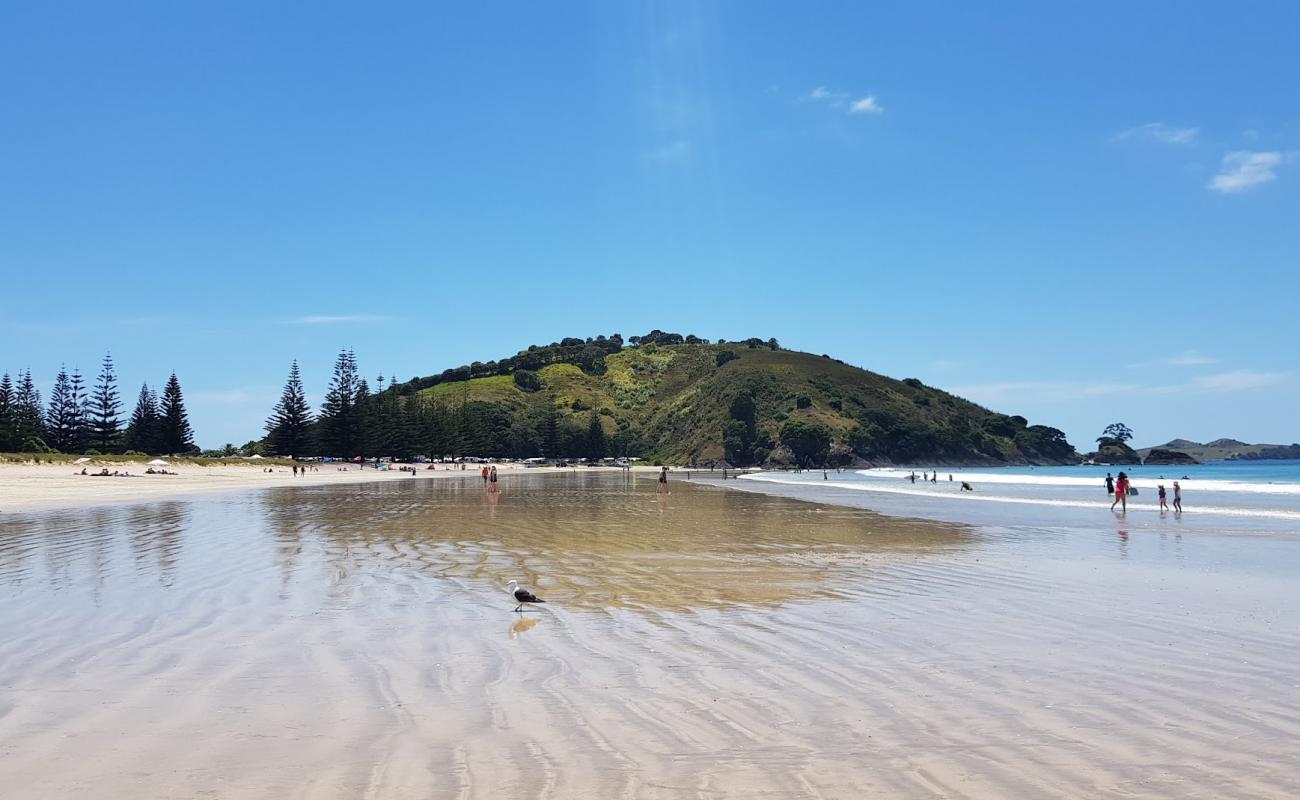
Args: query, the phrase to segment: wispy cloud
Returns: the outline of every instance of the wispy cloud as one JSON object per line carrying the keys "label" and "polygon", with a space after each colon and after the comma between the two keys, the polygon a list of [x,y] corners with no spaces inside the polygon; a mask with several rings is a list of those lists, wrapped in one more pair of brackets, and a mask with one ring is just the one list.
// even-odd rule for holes
{"label": "wispy cloud", "polygon": [[307,315],[293,318],[285,321],[289,324],[302,325],[324,325],[391,321],[393,318],[389,316],[366,314],[345,314],[335,315],[319,314],[317,315]]}
{"label": "wispy cloud", "polygon": [[1210,189],[1224,193],[1239,193],[1253,187],[1276,179],[1276,168],[1291,160],[1294,154],[1277,151],[1243,151],[1228,152],[1223,158],[1219,173],[1213,177],[1208,185]]}
{"label": "wispy cloud", "polygon": [[1289,382],[1294,375],[1289,372],[1273,372],[1250,370],[1235,370],[1226,372],[1200,376],[1193,380],[1193,386],[1202,390],[1212,392],[1236,392],[1273,387]]}
{"label": "wispy cloud", "polygon": [[680,160],[686,158],[690,153],[690,146],[689,142],[683,139],[678,139],[661,146],[649,152],[647,155],[651,160],[667,162]]}
{"label": "wispy cloud", "polygon": [[1023,381],[1019,382],[987,383],[952,387],[949,392],[985,405],[1004,403],[1011,400],[1022,401],[1058,402],[1073,399],[1130,393],[1140,391],[1142,387],[1135,384],[1092,382]]}
{"label": "wispy cloud", "polygon": [[849,109],[850,113],[865,113],[878,114],[883,113],[884,109],[879,104],[874,95],[869,95],[851,103]]}
{"label": "wispy cloud", "polygon": [[1274,372],[1244,369],[1196,376],[1189,382],[1173,384],[1139,384],[1131,383],[1030,381],[976,384],[951,387],[950,392],[985,405],[994,405],[1006,402],[1065,402],[1087,398],[1121,395],[1139,395],[1212,394],[1248,391],[1285,385],[1294,381],[1295,373],[1280,371]]}
{"label": "wispy cloud", "polygon": [[1167,357],[1132,363],[1127,366],[1133,369],[1157,366],[1178,366],[1182,367],[1201,366],[1217,363],[1218,359],[1193,350],[1187,350],[1180,353]]}
{"label": "wispy cloud", "polygon": [[1199,129],[1195,127],[1181,127],[1171,126],[1161,122],[1151,122],[1128,129],[1119,133],[1112,137],[1112,141],[1116,142],[1125,141],[1148,141],[1176,145],[1190,145],[1195,143],[1199,134]]}
{"label": "wispy cloud", "polygon": [[822,104],[834,109],[843,110],[851,114],[881,114],[884,110],[874,95],[869,95],[856,99],[847,91],[817,86],[799,99],[804,102]]}

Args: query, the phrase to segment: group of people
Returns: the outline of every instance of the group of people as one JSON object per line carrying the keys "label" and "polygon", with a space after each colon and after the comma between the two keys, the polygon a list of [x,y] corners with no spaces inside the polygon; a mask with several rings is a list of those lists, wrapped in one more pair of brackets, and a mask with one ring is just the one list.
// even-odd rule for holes
{"label": "group of people", "polygon": [[[1108,472],[1104,481],[1108,494],[1114,496],[1111,508],[1113,512],[1117,504],[1121,506],[1122,512],[1127,513],[1127,497],[1131,494],[1137,494],[1136,488],[1132,487],[1129,477],[1125,472],[1121,471],[1116,479]],[[1172,483],[1173,491],[1173,500],[1172,509],[1176,514],[1182,512],[1181,485],[1176,479]],[[1165,484],[1161,483],[1157,485],[1158,493],[1159,507],[1162,512],[1168,511],[1170,507],[1167,500],[1167,492]]]}
{"label": "group of people", "polygon": [[[938,482],[937,478],[938,474],[937,471],[933,473],[927,472],[923,472],[922,477],[919,479],[923,482],[936,483]],[[914,485],[918,479],[914,471],[907,477]],[[948,479],[950,482],[954,480],[950,473]]]}
{"label": "group of people", "polygon": [[493,465],[491,467],[485,466],[482,468],[481,473],[485,488],[491,493],[495,494],[499,491],[498,484],[497,466]]}

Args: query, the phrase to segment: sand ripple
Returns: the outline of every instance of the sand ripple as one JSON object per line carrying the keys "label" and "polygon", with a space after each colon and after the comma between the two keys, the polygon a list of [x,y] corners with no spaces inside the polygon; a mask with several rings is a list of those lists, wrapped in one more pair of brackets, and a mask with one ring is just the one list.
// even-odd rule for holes
{"label": "sand ripple", "polygon": [[[1300,797],[1299,621],[1292,598],[1298,543],[1282,539],[1243,541],[1030,529],[976,529],[882,518],[866,512],[682,485],[664,499],[645,481],[563,475],[511,479],[502,497],[486,499],[475,482],[438,481],[299,488],[8,519],[0,525],[0,782],[7,796],[30,798],[217,798],[1142,797]],[[513,576],[554,601],[537,614],[515,615],[500,585]]]}

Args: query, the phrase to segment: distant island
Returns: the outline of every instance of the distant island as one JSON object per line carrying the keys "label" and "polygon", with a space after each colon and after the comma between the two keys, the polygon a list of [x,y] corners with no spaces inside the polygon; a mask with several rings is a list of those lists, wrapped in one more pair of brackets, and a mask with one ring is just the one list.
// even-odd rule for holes
{"label": "distant island", "polygon": [[1198,461],[1249,460],[1271,460],[1300,459],[1300,444],[1281,445],[1271,444],[1251,444],[1231,438],[1221,438],[1205,443],[1184,439],[1175,439],[1164,444],[1141,448],[1136,451],[1145,461],[1156,450],[1181,452]]}

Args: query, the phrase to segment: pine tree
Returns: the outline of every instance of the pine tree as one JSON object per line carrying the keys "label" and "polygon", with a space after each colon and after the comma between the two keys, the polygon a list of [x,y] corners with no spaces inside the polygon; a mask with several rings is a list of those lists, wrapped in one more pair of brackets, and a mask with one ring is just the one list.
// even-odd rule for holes
{"label": "pine tree", "polygon": [[594,410],[591,413],[586,439],[586,458],[593,460],[599,460],[605,457],[607,449],[605,433],[598,411]]}
{"label": "pine tree", "polygon": [[547,411],[541,426],[542,447],[543,455],[549,458],[555,459],[561,457],[561,438],[559,414],[552,406]]}
{"label": "pine tree", "polygon": [[41,397],[33,382],[29,368],[21,378],[15,395],[14,432],[14,449],[24,452],[42,452],[48,449],[43,437],[44,433],[44,423]]}
{"label": "pine tree", "polygon": [[362,378],[358,381],[356,393],[354,397],[354,407],[356,422],[356,441],[354,449],[357,455],[364,455],[371,452],[374,439],[377,422],[375,403],[366,380]]}
{"label": "pine tree", "polygon": [[311,411],[306,399],[298,364],[296,360],[292,362],[288,378],[280,399],[267,422],[268,442],[273,452],[281,455],[298,456],[304,455],[308,451],[311,420]]}
{"label": "pine tree", "polygon": [[90,440],[92,446],[104,454],[115,452],[118,448],[121,431],[121,423],[118,416],[121,406],[111,354],[106,354],[93,392],[88,403]]}
{"label": "pine tree", "polygon": [[87,407],[89,399],[86,393],[84,380],[78,368],[74,368],[70,376],[69,385],[70,400],[75,409],[77,417],[76,423],[75,446],[71,452],[83,452],[88,446],[89,437],[88,416],[89,416]]}
{"label": "pine tree", "polygon": [[13,441],[16,410],[15,405],[15,394],[11,376],[6,371],[0,379],[0,452],[8,452],[16,449]]}
{"label": "pine tree", "polygon": [[142,453],[153,454],[162,453],[160,432],[161,422],[157,396],[149,388],[146,382],[141,388],[135,408],[125,433],[125,443],[128,450]]}
{"label": "pine tree", "polygon": [[327,455],[340,456],[348,458],[358,454],[360,423],[356,402],[359,385],[355,356],[351,351],[341,351],[336,361],[330,384],[322,404],[319,421],[320,437],[320,448]]}
{"label": "pine tree", "polygon": [[191,452],[196,449],[193,439],[193,432],[187,417],[181,389],[176,374],[173,372],[166,383],[162,399],[160,441],[162,451],[171,454],[179,454]]}
{"label": "pine tree", "polygon": [[73,393],[70,379],[65,367],[61,367],[51,392],[46,419],[46,445],[62,453],[77,453],[83,450],[81,439],[81,405]]}

